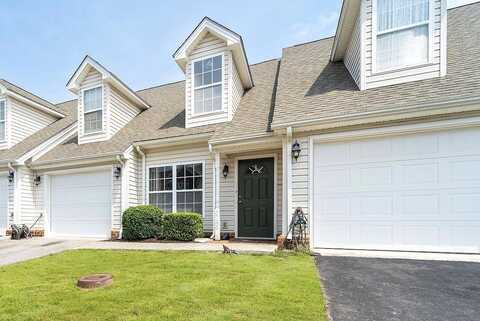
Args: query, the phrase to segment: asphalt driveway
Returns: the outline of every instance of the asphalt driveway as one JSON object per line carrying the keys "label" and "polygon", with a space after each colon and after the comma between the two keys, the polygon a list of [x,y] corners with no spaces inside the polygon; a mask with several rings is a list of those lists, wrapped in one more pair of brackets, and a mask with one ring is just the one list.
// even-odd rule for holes
{"label": "asphalt driveway", "polygon": [[317,256],[316,260],[326,292],[330,315],[333,321],[384,321],[471,321],[480,320],[480,263],[406,260],[397,259],[356,258],[350,257]]}

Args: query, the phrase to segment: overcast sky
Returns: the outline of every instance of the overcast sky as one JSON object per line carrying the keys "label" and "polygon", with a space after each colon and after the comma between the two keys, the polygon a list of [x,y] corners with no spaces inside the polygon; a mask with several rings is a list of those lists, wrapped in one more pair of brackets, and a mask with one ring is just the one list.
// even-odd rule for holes
{"label": "overcast sky", "polygon": [[[10,81],[53,102],[59,102],[75,98],[65,88],[66,82],[86,54],[90,54],[119,77],[132,88],[136,90],[182,79],[183,75],[171,55],[205,15],[227,26],[243,36],[250,64],[281,56],[281,48],[333,35],[336,25],[342,0],[308,0],[304,1],[276,0],[267,1],[249,0],[231,2],[207,0],[198,1],[118,0],[45,0],[41,1],[1,0],[0,5],[0,77]],[[477,1],[467,0],[449,0],[449,7]]]}

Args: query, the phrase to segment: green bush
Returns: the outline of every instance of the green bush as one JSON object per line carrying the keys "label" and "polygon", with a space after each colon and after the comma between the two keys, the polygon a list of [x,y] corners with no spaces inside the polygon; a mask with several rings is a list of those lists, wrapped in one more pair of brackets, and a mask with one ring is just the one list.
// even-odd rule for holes
{"label": "green bush", "polygon": [[122,222],[123,229],[122,238],[130,241],[147,239],[161,236],[162,226],[162,218],[163,214],[162,210],[157,207],[149,205],[140,205],[142,206],[130,207],[124,212]]}
{"label": "green bush", "polygon": [[196,213],[190,213],[186,212],[184,213],[176,213],[168,214],[163,216],[163,228],[162,235],[164,239],[169,240],[192,241],[196,238],[203,235],[203,221],[202,216]]}

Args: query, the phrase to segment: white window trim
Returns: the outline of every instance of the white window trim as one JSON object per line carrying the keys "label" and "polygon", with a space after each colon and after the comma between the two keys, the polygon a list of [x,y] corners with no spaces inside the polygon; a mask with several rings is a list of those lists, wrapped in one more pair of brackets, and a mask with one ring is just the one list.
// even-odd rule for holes
{"label": "white window trim", "polygon": [[[176,166],[198,164],[202,164],[202,189],[182,190],[178,192],[187,191],[191,191],[193,192],[198,191],[202,191],[202,217],[205,218],[206,217],[205,208],[205,184],[206,178],[205,165],[205,161],[201,160],[193,161],[186,161],[171,163],[164,163],[154,164],[147,166],[147,170],[146,191],[146,204],[150,204],[150,197],[149,197],[151,193],[160,193],[165,192],[172,193],[172,213],[177,212],[177,200],[176,177],[177,179],[176,170]],[[167,166],[172,166],[172,191],[150,191],[150,183],[149,185],[150,177],[150,168],[169,167]]]}
{"label": "white window trim", "polygon": [[7,141],[7,132],[8,134],[7,126],[8,114],[7,100],[5,99],[0,99],[0,103],[2,103],[3,101],[4,107],[4,119],[2,120],[0,120],[0,123],[4,123],[4,139],[2,139],[1,138],[0,143],[6,143]]}
{"label": "white window trim", "polygon": [[[104,88],[103,84],[101,85],[96,85],[83,88],[81,92],[82,98],[82,121],[83,119],[82,126],[82,131],[84,136],[95,135],[95,134],[104,133],[105,125],[105,113],[104,92]],[[91,110],[87,112],[85,112],[85,92],[94,89],[98,89],[96,88],[101,88],[102,98],[102,107],[94,110]],[[102,128],[98,130],[94,131],[88,132],[85,131],[85,114],[90,113],[99,112],[97,111],[102,111]]]}
{"label": "white window trim", "polygon": [[[426,66],[433,64],[434,21],[434,2],[437,0],[429,0],[429,19],[426,21],[405,26],[390,29],[379,32],[377,30],[378,17],[377,12],[378,4],[378,0],[372,0],[372,52],[371,57],[372,71],[372,75],[377,75],[391,72],[400,71]],[[378,70],[376,61],[377,47],[377,36],[386,34],[409,29],[420,26],[427,25],[428,23],[428,58],[427,62],[422,62],[417,64],[401,66]]]}
{"label": "white window trim", "polygon": [[[225,52],[220,52],[222,53],[217,53],[204,56],[191,60],[190,64],[191,64],[190,78],[191,80],[191,90],[190,94],[191,100],[190,108],[191,112],[191,117],[195,117],[218,114],[225,112],[224,101],[225,101],[224,92],[225,63]],[[209,112],[195,113],[194,109],[195,103],[195,89],[200,89],[209,87],[214,85],[212,84],[208,85],[204,85],[197,88],[195,88],[195,77],[194,66],[195,62],[201,61],[210,58],[216,57],[221,55],[222,62],[221,83],[220,81],[221,87],[221,109]]]}

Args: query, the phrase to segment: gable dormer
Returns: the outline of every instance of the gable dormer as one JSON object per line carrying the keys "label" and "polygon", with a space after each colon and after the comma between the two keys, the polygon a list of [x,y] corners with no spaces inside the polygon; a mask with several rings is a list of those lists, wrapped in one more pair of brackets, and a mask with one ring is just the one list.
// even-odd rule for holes
{"label": "gable dormer", "polygon": [[445,0],[344,0],[330,60],[335,62],[342,61],[361,90],[425,79],[445,76],[447,72],[447,5]]}
{"label": "gable dormer", "polygon": [[63,113],[58,112],[53,104],[5,80],[0,79],[0,150],[10,148],[19,143],[29,136],[59,119],[64,117]]}
{"label": "gable dormer", "polygon": [[241,36],[207,17],[205,17],[178,49],[173,56],[177,63],[185,74],[185,114],[186,128],[231,121],[233,117],[245,90],[254,86]]}
{"label": "gable dormer", "polygon": [[142,111],[149,107],[147,103],[113,74],[90,56],[86,56],[68,82],[67,87],[70,91],[77,95],[78,99],[78,143],[82,144],[108,140],[132,119]]}

